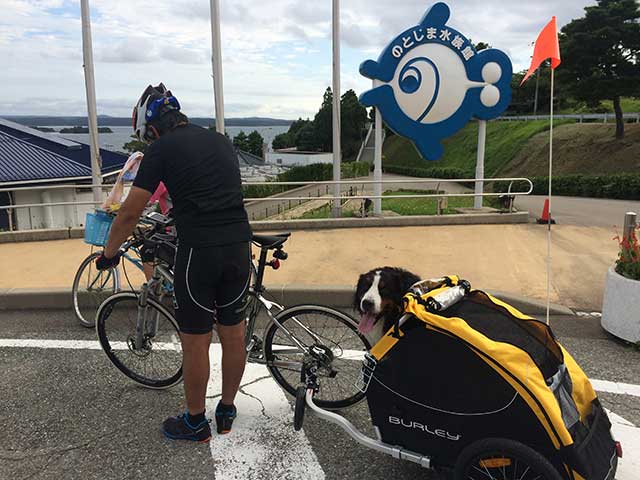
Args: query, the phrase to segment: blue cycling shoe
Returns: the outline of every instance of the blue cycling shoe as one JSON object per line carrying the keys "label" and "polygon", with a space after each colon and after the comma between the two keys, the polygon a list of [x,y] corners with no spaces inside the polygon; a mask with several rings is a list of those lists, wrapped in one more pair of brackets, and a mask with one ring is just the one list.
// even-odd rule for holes
{"label": "blue cycling shoe", "polygon": [[188,413],[186,412],[175,417],[169,417],[163,422],[161,430],[166,437],[173,440],[185,440],[206,443],[210,441],[211,435],[210,420],[205,419],[205,420],[196,425],[192,425],[189,421]]}
{"label": "blue cycling shoe", "polygon": [[232,428],[233,421],[237,416],[237,408],[233,405],[229,406],[225,405],[220,402],[216,409],[215,415],[217,430],[217,434],[226,434],[230,432]]}

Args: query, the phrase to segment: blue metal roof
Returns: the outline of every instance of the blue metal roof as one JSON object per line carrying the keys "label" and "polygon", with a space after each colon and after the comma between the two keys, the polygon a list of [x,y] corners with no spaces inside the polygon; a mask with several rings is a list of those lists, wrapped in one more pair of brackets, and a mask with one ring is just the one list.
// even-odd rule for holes
{"label": "blue metal roof", "polygon": [[[56,135],[51,135],[23,125],[0,118],[0,133],[5,133],[23,141],[69,159],[86,167],[91,169],[91,161],[90,148],[88,145],[63,138]],[[126,154],[100,149],[100,155],[102,159],[102,173],[109,173],[122,168],[128,157]]]}
{"label": "blue metal roof", "polygon": [[0,183],[53,179],[85,177],[91,177],[91,169],[75,161],[0,131]]}

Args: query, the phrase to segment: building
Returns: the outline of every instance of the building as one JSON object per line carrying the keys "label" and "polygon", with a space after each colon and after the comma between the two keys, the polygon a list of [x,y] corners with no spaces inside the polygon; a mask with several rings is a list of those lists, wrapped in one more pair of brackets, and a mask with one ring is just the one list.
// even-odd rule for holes
{"label": "building", "polygon": [[241,176],[243,183],[250,182],[263,182],[273,180],[279,174],[284,172],[287,169],[283,166],[267,164],[264,159],[245,151],[237,149]]}
{"label": "building", "polygon": [[[92,190],[84,185],[91,185],[92,179],[90,149],[88,145],[72,141],[12,122],[0,118],[0,206],[11,205],[22,205],[63,202],[89,202],[93,200]],[[0,230],[24,230],[44,228],[59,228],[83,226],[86,213],[95,209],[92,205],[66,205],[63,206],[16,208],[8,210],[0,210]],[[100,149],[103,181],[117,175],[127,159],[127,155]],[[67,185],[72,184],[74,188],[63,189],[53,188],[62,184]]]}
{"label": "building", "polygon": [[281,149],[266,153],[266,163],[269,164],[288,167],[295,166],[304,166],[317,163],[333,163],[333,153],[299,151],[294,148],[290,148],[288,149]]}

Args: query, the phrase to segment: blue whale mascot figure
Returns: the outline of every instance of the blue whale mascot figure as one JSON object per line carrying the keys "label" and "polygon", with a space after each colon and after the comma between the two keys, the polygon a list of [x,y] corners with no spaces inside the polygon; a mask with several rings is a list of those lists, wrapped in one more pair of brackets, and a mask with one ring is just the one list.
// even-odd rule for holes
{"label": "blue whale mascot figure", "polygon": [[452,135],[466,125],[472,117],[487,120],[497,117],[507,109],[511,98],[512,65],[507,55],[495,48],[478,52],[467,38],[454,29],[446,25],[450,15],[449,7],[443,3],[437,3],[427,11],[419,25],[407,30],[394,39],[381,54],[377,61],[367,60],[360,65],[360,74],[374,81],[374,88],[363,93],[359,99],[363,105],[377,107],[387,125],[398,134],[411,139],[423,157],[430,160],[438,160],[443,154],[441,140]]}

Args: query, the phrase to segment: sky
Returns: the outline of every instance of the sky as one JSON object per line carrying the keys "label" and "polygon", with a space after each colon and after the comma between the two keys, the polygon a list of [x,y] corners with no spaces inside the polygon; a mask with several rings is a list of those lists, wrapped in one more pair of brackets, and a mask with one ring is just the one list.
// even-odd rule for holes
{"label": "sky", "polygon": [[[313,117],[332,78],[331,0],[220,0],[225,117],[256,116],[289,119]],[[129,117],[134,103],[148,84],[163,82],[181,102],[183,111],[190,116],[213,116],[214,109],[211,70],[210,0],[90,0],[98,114]],[[83,73],[80,0],[0,0],[0,55],[3,65],[0,69],[0,115],[86,115],[86,95]],[[509,54],[516,72],[528,68],[532,51],[531,43],[553,14],[557,16],[559,28],[584,14],[584,7],[595,4],[595,0],[538,0],[534,2],[498,0],[448,0],[452,15],[448,23],[475,42],[483,41]],[[371,81],[359,75],[358,67],[365,59],[377,59],[381,51],[397,34],[417,24],[433,1],[417,0],[341,0],[341,90],[353,89],[359,94],[371,87]]]}

